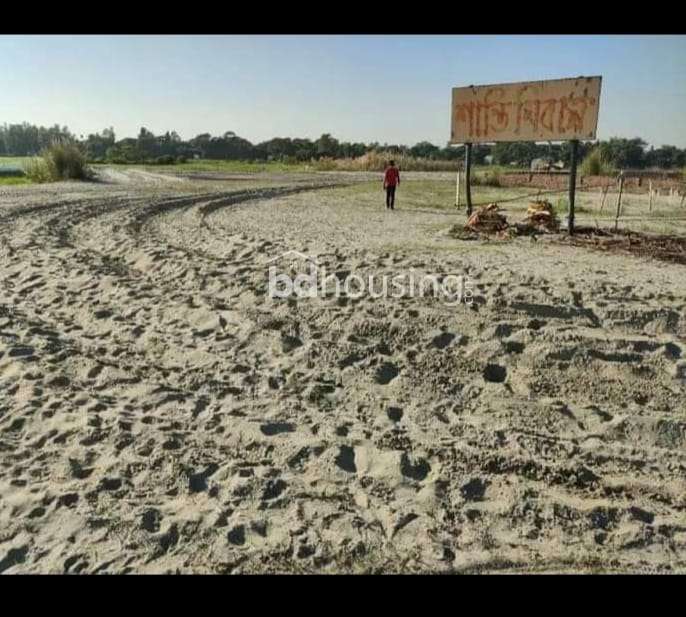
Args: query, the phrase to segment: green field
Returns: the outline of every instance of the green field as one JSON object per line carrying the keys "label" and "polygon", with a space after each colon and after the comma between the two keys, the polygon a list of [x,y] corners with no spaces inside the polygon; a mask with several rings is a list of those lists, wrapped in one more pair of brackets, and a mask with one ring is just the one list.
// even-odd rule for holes
{"label": "green field", "polygon": [[288,164],[277,162],[259,162],[224,160],[213,160],[203,159],[189,161],[185,163],[181,163],[165,165],[149,164],[94,164],[94,168],[111,166],[115,168],[132,169],[143,169],[149,171],[195,172],[257,173],[270,172],[298,172],[315,171],[314,167],[308,163],[296,164]]}
{"label": "green field", "polygon": [[8,157],[0,156],[0,167],[22,167],[24,163],[33,157]]}
{"label": "green field", "polygon": [[[250,161],[198,159],[182,163],[162,165],[152,164],[123,163],[119,164],[106,163],[93,165],[93,167],[110,166],[117,168],[124,168],[143,169],[151,171],[198,172],[254,173],[265,173],[272,172],[276,173],[299,172],[334,171],[338,170],[328,168],[324,162],[320,165],[308,161],[299,163],[286,163],[275,161],[256,162]],[[473,173],[478,174],[486,172],[498,174],[521,170],[521,168],[506,166],[473,166]],[[441,173],[451,173],[449,170]],[[379,171],[370,173],[382,173]]]}
{"label": "green field", "polygon": [[0,186],[9,186],[30,184],[33,182],[31,180],[25,177],[4,177],[0,176]]}
{"label": "green field", "polygon": [[[624,193],[622,199],[622,207],[618,228],[655,233],[684,235],[686,231],[686,205],[680,206],[680,198],[663,196],[656,198],[651,211],[647,194]],[[428,178],[420,180],[407,180],[402,183],[396,195],[396,209],[439,211],[455,215],[455,223],[466,220],[465,199],[462,193],[460,209],[455,207],[455,183],[449,180]],[[529,202],[537,198],[537,190],[529,187],[505,187],[473,186],[471,192],[474,207],[490,203],[497,203],[510,224],[524,221]],[[614,226],[617,197],[616,193],[608,194],[602,209],[598,190],[577,190],[575,211],[577,225],[588,225],[606,228]],[[382,207],[384,198],[380,182],[361,182],[334,190],[344,201],[353,197],[357,203],[367,204],[371,207]],[[565,221],[568,208],[567,189],[553,194],[541,193],[541,199],[546,199],[552,204],[561,223]]]}

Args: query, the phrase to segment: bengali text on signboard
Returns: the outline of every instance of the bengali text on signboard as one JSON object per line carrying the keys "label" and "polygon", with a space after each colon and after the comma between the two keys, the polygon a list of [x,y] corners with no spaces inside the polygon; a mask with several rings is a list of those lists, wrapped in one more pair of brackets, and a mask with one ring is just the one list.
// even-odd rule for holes
{"label": "bengali text on signboard", "polygon": [[452,103],[451,143],[482,143],[506,141],[539,141],[592,140],[596,137],[601,81],[601,76],[542,81],[453,88]]}

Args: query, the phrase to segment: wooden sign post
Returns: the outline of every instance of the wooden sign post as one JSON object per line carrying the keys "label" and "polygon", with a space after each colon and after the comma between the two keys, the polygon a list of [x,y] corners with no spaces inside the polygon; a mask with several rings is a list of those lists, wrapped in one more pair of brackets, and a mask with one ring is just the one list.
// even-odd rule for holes
{"label": "wooden sign post", "polygon": [[578,140],[571,140],[571,159],[570,168],[569,191],[568,231],[571,236],[574,232],[575,199],[576,172],[577,170],[577,162]]}
{"label": "wooden sign post", "polygon": [[460,208],[460,180],[461,172],[459,168],[460,167],[458,167],[456,179],[456,197],[455,202],[456,208]]}

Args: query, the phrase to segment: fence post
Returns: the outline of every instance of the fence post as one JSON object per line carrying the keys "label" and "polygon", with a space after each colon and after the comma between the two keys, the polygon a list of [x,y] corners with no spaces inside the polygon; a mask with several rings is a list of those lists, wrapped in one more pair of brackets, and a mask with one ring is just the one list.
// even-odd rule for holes
{"label": "fence post", "polygon": [[609,191],[609,184],[602,189],[601,188],[602,195],[600,207],[600,212],[602,212],[606,198],[607,195]]}
{"label": "fence post", "polygon": [[618,226],[618,222],[620,214],[621,208],[622,193],[623,189],[624,181],[624,176],[622,171],[619,177],[619,192],[617,202],[616,214],[614,230],[616,233]]}
{"label": "fence post", "polygon": [[653,196],[652,181],[649,181],[649,212],[652,212],[653,198]]}
{"label": "fence post", "polygon": [[471,216],[472,212],[472,205],[470,185],[471,173],[471,155],[472,143],[465,143],[465,196],[466,200],[467,216]]}

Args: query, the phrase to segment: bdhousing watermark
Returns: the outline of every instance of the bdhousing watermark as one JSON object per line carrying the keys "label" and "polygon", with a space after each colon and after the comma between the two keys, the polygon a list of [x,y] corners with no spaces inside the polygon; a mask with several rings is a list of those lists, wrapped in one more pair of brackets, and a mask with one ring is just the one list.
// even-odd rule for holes
{"label": "bdhousing watermark", "polygon": [[[342,297],[357,299],[364,297],[393,299],[434,297],[442,300],[446,305],[471,304],[473,300],[473,283],[467,274],[433,274],[420,272],[412,268],[406,271],[393,274],[370,274],[364,275],[353,272],[344,272],[328,273],[325,266],[314,257],[295,251],[288,251],[269,261],[268,274],[268,294],[271,299],[295,297],[299,298]],[[290,262],[290,268],[283,267]]]}

